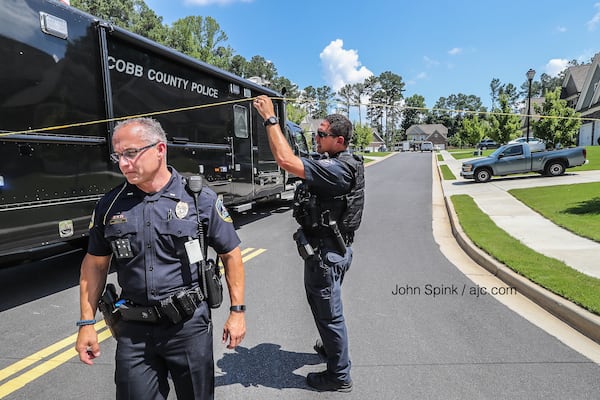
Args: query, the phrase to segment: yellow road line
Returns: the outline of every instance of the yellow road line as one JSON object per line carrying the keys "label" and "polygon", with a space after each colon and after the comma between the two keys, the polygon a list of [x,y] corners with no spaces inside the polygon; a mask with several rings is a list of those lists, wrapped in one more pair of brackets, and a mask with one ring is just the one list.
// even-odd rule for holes
{"label": "yellow road line", "polygon": [[[4,399],[3,398],[50,371],[58,367],[78,355],[75,349],[71,347],[28,371],[8,381],[0,386],[0,399]],[[0,370],[0,382],[11,376],[16,374],[34,364],[39,362],[61,350],[74,345],[78,334],[74,334],[70,336]],[[98,343],[102,342],[111,336],[110,330],[106,326],[105,321],[101,320],[94,325],[98,335]],[[263,253],[267,249],[246,248],[242,250],[242,260],[245,262]]]}
{"label": "yellow road line", "polygon": [[[29,383],[78,355],[75,349],[71,347],[39,365],[1,385],[0,386],[0,399],[20,389]],[[33,355],[10,366],[0,371],[1,374],[8,370],[9,374],[3,377],[9,376],[46,357],[68,346],[72,346],[76,339],[77,333],[63,340],[38,352]],[[100,343],[111,336],[110,330],[106,328],[104,321],[100,321],[95,326],[98,331],[98,342]],[[44,355],[40,359],[40,353]]]}
{"label": "yellow road line", "polygon": [[[1,370],[0,371],[0,381],[1,381],[14,374],[26,368],[34,363],[42,360],[67,346],[73,344],[77,338],[77,334],[74,334],[66,338],[33,354]],[[103,320],[95,324],[96,330],[100,330],[106,326]]]}
{"label": "yellow road line", "polygon": [[262,248],[256,249],[250,248],[248,249],[252,251],[250,254],[247,254],[241,259],[245,262],[261,254],[267,250]]}

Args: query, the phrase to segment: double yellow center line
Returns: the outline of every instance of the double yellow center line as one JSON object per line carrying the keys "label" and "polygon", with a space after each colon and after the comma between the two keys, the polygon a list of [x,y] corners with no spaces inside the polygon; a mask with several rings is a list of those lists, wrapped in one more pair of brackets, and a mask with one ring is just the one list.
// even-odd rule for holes
{"label": "double yellow center line", "polygon": [[[13,376],[18,375],[13,378],[0,385],[0,400],[18,390],[34,380],[65,363],[78,355],[74,347],[78,334],[74,334],[39,351],[8,366],[0,371],[0,383]],[[96,323],[94,326],[98,334],[98,342],[100,343],[112,336],[110,331],[103,320]],[[245,262],[261,254],[267,250],[264,249],[245,248],[242,252],[242,260]],[[35,364],[39,364],[32,368],[27,369]]]}

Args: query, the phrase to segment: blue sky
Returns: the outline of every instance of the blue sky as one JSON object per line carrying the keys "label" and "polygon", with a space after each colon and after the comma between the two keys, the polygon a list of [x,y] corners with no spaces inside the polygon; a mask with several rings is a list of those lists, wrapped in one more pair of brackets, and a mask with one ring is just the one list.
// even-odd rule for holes
{"label": "blue sky", "polygon": [[212,16],[228,36],[228,44],[239,54],[247,59],[259,55],[274,63],[278,72],[302,88],[327,85],[336,90],[345,84],[362,81],[369,75],[390,71],[401,76],[405,85],[404,97],[416,94],[424,95],[427,106],[433,107],[438,98],[460,93],[479,96],[486,107],[490,108],[490,81],[496,77],[503,83],[511,83],[519,88],[526,80],[525,73],[530,67],[537,71],[536,81],[543,72],[554,76],[563,69],[569,60],[588,62],[600,49],[600,0],[579,0],[568,2],[555,0],[495,1],[470,0],[438,1],[372,0],[368,1],[348,0],[341,1],[319,0],[146,0],[147,4],[168,24],[187,15]]}

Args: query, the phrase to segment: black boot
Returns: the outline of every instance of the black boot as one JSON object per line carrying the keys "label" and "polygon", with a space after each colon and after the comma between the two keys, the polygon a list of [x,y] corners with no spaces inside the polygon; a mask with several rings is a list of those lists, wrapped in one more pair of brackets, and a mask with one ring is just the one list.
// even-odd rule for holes
{"label": "black boot", "polygon": [[319,391],[328,391],[347,392],[351,392],[353,384],[351,380],[347,382],[340,381],[333,378],[329,375],[327,371],[316,373],[309,373],[307,376],[307,381],[308,385]]}

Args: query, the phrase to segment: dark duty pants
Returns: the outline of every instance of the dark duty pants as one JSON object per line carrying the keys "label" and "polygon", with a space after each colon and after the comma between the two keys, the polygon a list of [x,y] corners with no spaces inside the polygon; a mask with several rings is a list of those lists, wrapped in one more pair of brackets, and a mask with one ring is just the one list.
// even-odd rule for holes
{"label": "dark duty pants", "polygon": [[344,256],[327,248],[321,248],[319,252],[320,257],[306,260],[304,277],[306,294],[310,306],[328,358],[327,363],[327,370],[332,377],[340,381],[350,381],[350,373],[351,363],[349,355],[347,330],[343,313],[341,294],[341,287],[345,274],[349,268],[352,260],[352,250],[349,246]]}
{"label": "dark duty pants", "polygon": [[211,400],[214,395],[214,374],[212,328],[207,305],[204,301],[190,319],[176,324],[165,322],[154,324],[121,321],[122,330],[117,342],[115,380],[117,392],[116,400],[162,400],[167,399],[169,388],[168,376],[170,375],[174,385],[178,400]]}

